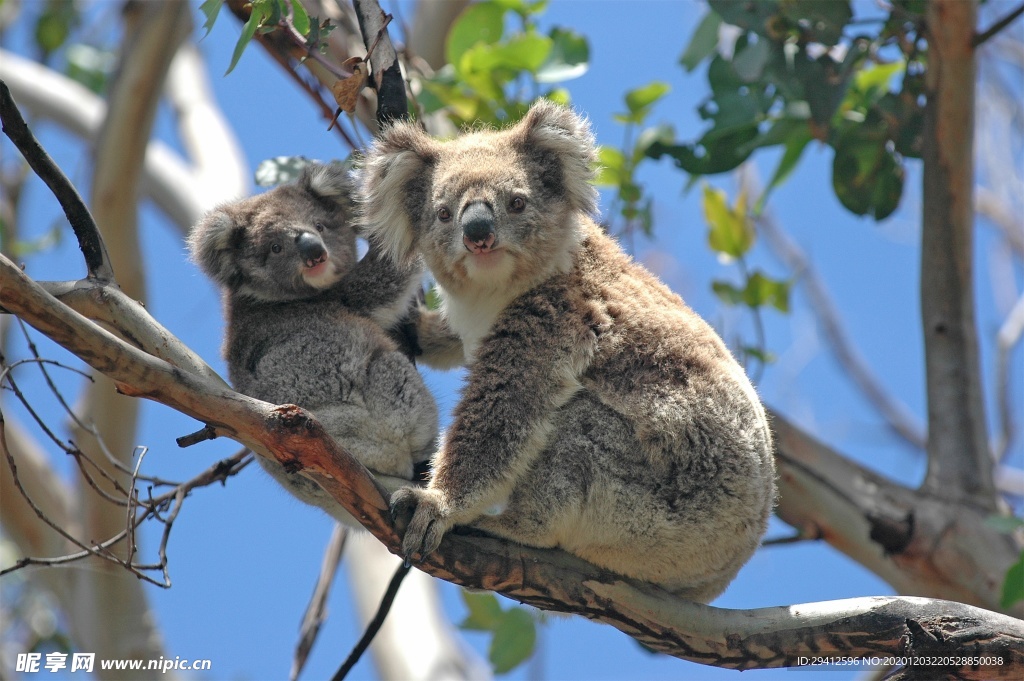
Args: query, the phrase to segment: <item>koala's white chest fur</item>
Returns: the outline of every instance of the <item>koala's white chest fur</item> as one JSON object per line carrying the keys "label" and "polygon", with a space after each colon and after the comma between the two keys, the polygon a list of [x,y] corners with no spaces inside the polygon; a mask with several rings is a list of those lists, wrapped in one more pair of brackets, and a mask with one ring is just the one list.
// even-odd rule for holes
{"label": "koala's white chest fur", "polygon": [[491,329],[497,317],[514,297],[508,293],[492,292],[482,295],[470,295],[456,296],[446,291],[438,284],[438,290],[442,301],[441,310],[450,328],[462,340],[466,362],[472,363],[481,340]]}

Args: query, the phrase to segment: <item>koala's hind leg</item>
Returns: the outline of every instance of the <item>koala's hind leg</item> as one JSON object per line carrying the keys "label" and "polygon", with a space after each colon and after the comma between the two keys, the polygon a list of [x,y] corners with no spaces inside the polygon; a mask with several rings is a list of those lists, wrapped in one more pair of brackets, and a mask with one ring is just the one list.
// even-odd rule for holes
{"label": "koala's hind leg", "polygon": [[438,431],[438,413],[436,403],[415,367],[400,352],[387,352],[377,355],[367,367],[365,397],[365,405],[375,428],[376,438],[391,445],[399,450],[398,456],[404,461],[410,460],[414,463],[429,459],[436,450]]}

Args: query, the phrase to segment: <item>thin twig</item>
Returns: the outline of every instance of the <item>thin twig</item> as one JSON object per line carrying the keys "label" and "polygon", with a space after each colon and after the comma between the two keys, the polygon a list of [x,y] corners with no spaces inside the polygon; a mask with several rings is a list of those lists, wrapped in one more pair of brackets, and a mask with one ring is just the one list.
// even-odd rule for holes
{"label": "thin twig", "polygon": [[1014,347],[1019,343],[1024,333],[1024,294],[1017,301],[999,329],[997,336],[996,379],[996,397],[999,426],[997,437],[993,445],[995,460],[1000,463],[1009,451],[1015,435],[1016,425],[1011,403],[1012,397],[1010,393],[1010,356]]}
{"label": "thin twig", "polygon": [[332,678],[332,681],[342,681],[356,664],[370,644],[383,624],[401,584],[411,567],[407,562],[398,567],[390,582],[375,616],[368,625],[365,632],[348,657]]}
{"label": "thin twig", "polygon": [[980,33],[977,33],[972,40],[972,45],[976,48],[990,39],[1005,28],[1022,14],[1024,14],[1024,2],[1022,4],[1005,16],[997,21],[988,29]]}
{"label": "thin twig", "polygon": [[297,643],[290,675],[290,681],[296,681],[301,673],[326,617],[326,602],[342,556],[348,533],[347,527],[336,522],[325,551],[315,588],[302,620],[299,639]]}
{"label": "thin twig", "polygon": [[96,225],[84,202],[73,185],[34,137],[17,107],[6,83],[0,79],[0,119],[3,131],[12,141],[38,176],[45,182],[60,203],[73,229],[84,257],[90,277],[104,281],[114,281],[114,276],[107,252]]}
{"label": "thin twig", "polygon": [[810,305],[837,360],[850,378],[879,413],[893,432],[916,449],[923,449],[926,441],[925,429],[915,418],[907,407],[888,393],[850,339],[835,310],[835,306],[817,273],[798,245],[789,238],[766,211],[759,215],[756,222],[759,232],[764,235],[769,246],[776,255],[795,275],[806,291]]}
{"label": "thin twig", "polygon": [[206,441],[216,439],[218,436],[215,428],[207,424],[201,429],[187,435],[176,438],[176,444],[181,448],[186,448],[200,443]]}

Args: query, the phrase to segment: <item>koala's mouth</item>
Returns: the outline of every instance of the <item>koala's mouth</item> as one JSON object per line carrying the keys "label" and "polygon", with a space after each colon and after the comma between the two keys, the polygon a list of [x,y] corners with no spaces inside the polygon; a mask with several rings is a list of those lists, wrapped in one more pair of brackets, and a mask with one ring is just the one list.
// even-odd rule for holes
{"label": "koala's mouth", "polygon": [[327,262],[328,258],[326,253],[324,253],[316,258],[309,258],[304,261],[304,264],[307,269],[313,269]]}
{"label": "koala's mouth", "polygon": [[464,245],[468,252],[474,255],[481,255],[495,252],[499,248],[496,242],[496,237],[493,233],[489,233],[484,239],[477,241],[472,240],[469,236],[464,236],[463,241]]}
{"label": "koala's mouth", "polygon": [[333,263],[329,259],[326,254],[316,258],[306,259],[303,263],[302,278],[309,285],[318,289],[325,288],[337,282],[336,269]]}

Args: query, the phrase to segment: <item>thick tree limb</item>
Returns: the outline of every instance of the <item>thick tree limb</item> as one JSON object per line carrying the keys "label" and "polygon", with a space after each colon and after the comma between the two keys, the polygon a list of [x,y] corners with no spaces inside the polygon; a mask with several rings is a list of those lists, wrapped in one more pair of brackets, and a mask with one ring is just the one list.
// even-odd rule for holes
{"label": "thick tree limb", "polygon": [[[530,549],[489,538],[455,533],[446,537],[440,549],[418,567],[429,574],[466,586],[489,589],[541,608],[577,613],[610,624],[662,652],[702,663],[743,669],[794,665],[799,655],[836,653],[846,655],[901,654],[912,652],[1002,655],[1005,665],[955,669],[962,678],[1012,678],[1024,669],[1024,622],[962,604],[909,598],[873,598],[746,611],[719,609],[679,600],[655,587],[633,582],[603,571],[561,551]],[[126,344],[51,297],[5,257],[0,257],[0,303],[98,370],[111,376],[124,393],[156,400],[203,421],[264,456],[269,456],[315,480],[394,553],[400,550],[398,537],[391,525],[384,496],[362,465],[342,450],[304,410],[289,406],[276,407],[238,394],[173,367]],[[918,627],[932,636],[917,635]]]}
{"label": "thick tree limb", "polygon": [[[1012,536],[996,531],[986,523],[989,513],[974,506],[940,498],[899,485],[848,460],[796,428],[776,412],[771,414],[776,441],[780,499],[777,515],[807,536],[818,536],[883,578],[901,594],[947,598],[999,610],[1001,588],[1006,572],[1022,549]],[[1010,612],[1017,617],[1024,616],[1024,603],[1017,603]]]}
{"label": "thick tree limb", "polygon": [[926,365],[928,414],[928,468],[923,488],[937,498],[971,504],[990,513],[995,511],[998,502],[993,480],[993,463],[988,449],[975,316],[972,268],[973,246],[973,147],[976,67],[973,40],[977,6],[974,0],[936,0],[927,4],[929,67],[926,74],[927,103],[924,116],[921,299]]}

